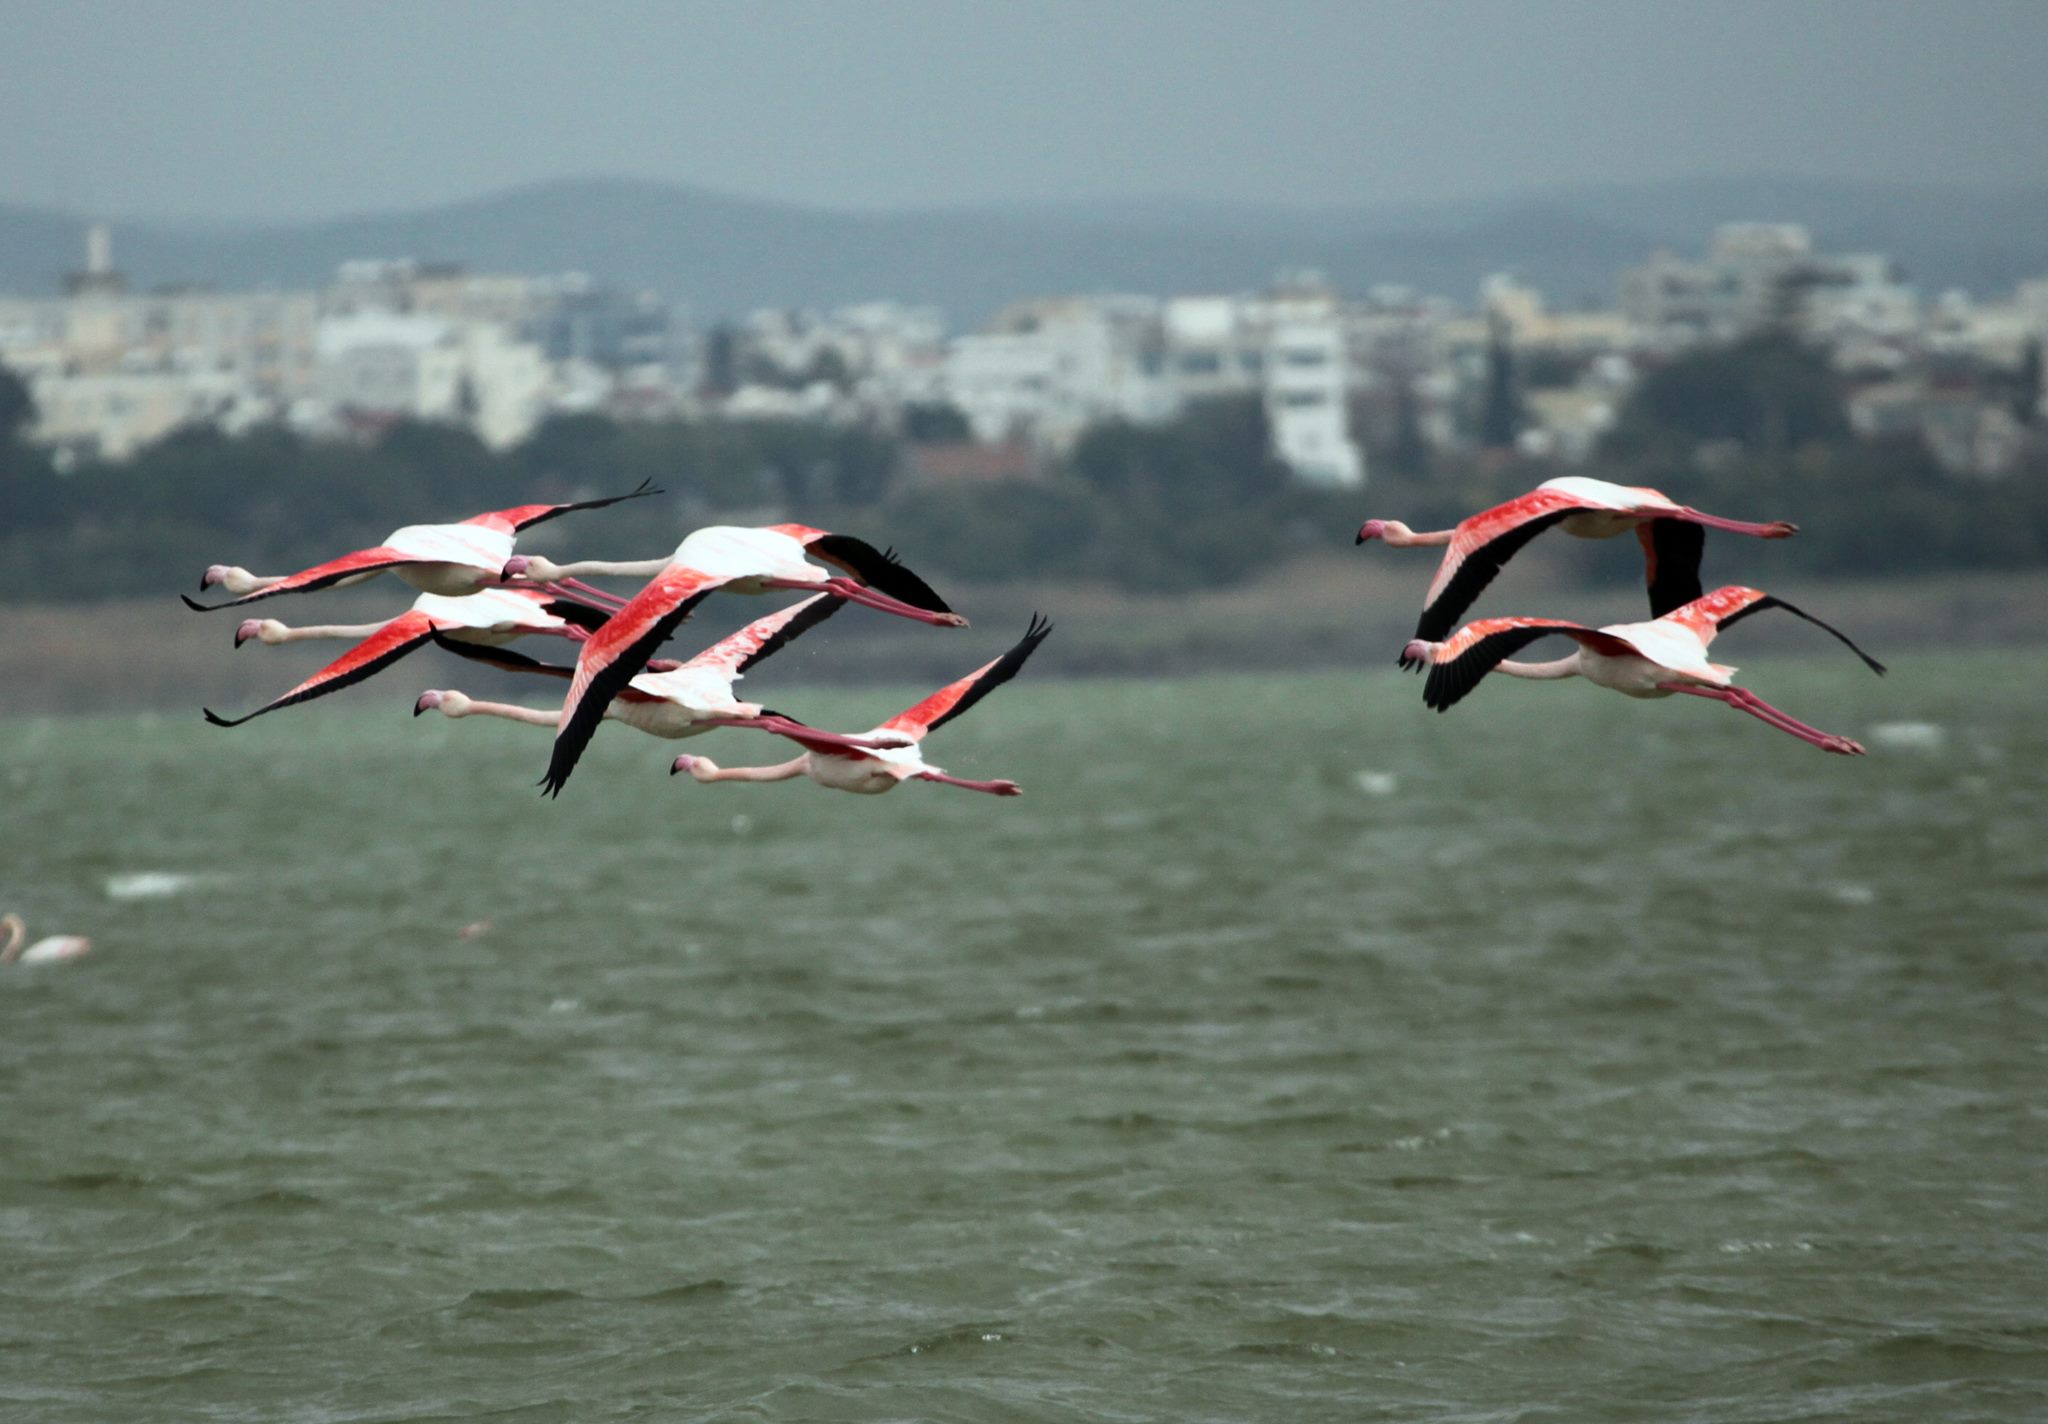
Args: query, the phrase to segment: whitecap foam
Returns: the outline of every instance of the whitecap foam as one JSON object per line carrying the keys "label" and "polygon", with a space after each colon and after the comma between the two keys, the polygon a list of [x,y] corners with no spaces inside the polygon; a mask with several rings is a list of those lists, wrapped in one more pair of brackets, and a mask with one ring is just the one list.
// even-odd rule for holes
{"label": "whitecap foam", "polygon": [[110,899],[121,900],[164,898],[183,893],[215,877],[195,873],[162,871],[138,871],[109,876],[105,882],[105,893]]}
{"label": "whitecap foam", "polygon": [[1398,789],[1398,778],[1394,773],[1382,771],[1361,770],[1354,773],[1354,782],[1360,792],[1367,795],[1382,796],[1394,794]]}
{"label": "whitecap foam", "polygon": [[1945,748],[1947,737],[1945,729],[1936,723],[1912,721],[1900,721],[1877,724],[1870,729],[1869,738],[1874,743],[1895,750],[1939,751]]}

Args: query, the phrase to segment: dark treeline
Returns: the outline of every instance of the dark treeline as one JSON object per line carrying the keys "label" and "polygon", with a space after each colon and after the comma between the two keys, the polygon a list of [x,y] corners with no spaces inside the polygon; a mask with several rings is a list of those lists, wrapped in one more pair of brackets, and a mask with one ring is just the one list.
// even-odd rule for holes
{"label": "dark treeline", "polygon": [[[313,443],[276,428],[230,437],[204,427],[181,431],[125,462],[54,472],[46,455],[18,438],[33,412],[19,383],[0,372],[0,591],[19,601],[127,597],[188,588],[213,561],[282,573],[379,540],[398,524],[445,521],[512,504],[591,497],[654,480],[667,495],[547,526],[528,542],[572,557],[649,558],[701,522],[797,519],[895,545],[920,568],[959,581],[1074,577],[1157,592],[1238,581],[1306,547],[1347,545],[1361,518],[1375,515],[1438,528],[1563,472],[1654,486],[1682,501],[1733,517],[1798,521],[1803,568],[1841,574],[2048,563],[2048,457],[2039,438],[2014,470],[1996,479],[1950,474],[1915,440],[1872,444],[1851,439],[1835,382],[1821,356],[1771,335],[1682,357],[1648,376],[1635,390],[1601,456],[1575,468],[1507,457],[1427,455],[1410,439],[1374,452],[1372,488],[1337,495],[1300,490],[1271,456],[1261,409],[1253,399],[1206,402],[1167,426],[1100,425],[1037,480],[938,487],[907,482],[902,435],[794,421],[619,422],[587,415],[552,418],[521,446],[495,454],[460,427],[400,422],[370,444]],[[957,435],[957,423],[924,413],[906,434]]]}

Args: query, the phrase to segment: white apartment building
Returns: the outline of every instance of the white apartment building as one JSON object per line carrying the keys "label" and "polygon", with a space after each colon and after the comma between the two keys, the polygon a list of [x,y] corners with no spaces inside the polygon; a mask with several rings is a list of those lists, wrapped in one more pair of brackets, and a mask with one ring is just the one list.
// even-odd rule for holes
{"label": "white apartment building", "polygon": [[1274,452],[1304,483],[1331,488],[1357,487],[1365,481],[1364,456],[1350,433],[1349,395],[1353,382],[1343,312],[1334,295],[1312,276],[1301,276],[1266,297],[1180,297],[1166,303],[1162,319],[1163,373],[1173,410],[1197,400],[1224,394],[1259,394],[1273,434]]}
{"label": "white apartment building", "polygon": [[443,317],[364,310],[323,320],[318,329],[317,389],[320,399],[334,410],[465,422],[487,446],[501,450],[527,437],[545,414],[550,386],[550,369],[538,344],[515,339],[503,325],[480,321],[454,322]]}
{"label": "white apartment building", "polygon": [[1169,416],[1173,407],[1153,368],[1152,351],[1156,304],[1145,298],[1063,298],[1019,304],[998,315],[991,331],[955,338],[944,362],[942,381],[943,396],[962,411],[976,439],[986,443],[1022,437],[1047,450],[1067,449],[1089,425],[1108,420],[1155,421]]}

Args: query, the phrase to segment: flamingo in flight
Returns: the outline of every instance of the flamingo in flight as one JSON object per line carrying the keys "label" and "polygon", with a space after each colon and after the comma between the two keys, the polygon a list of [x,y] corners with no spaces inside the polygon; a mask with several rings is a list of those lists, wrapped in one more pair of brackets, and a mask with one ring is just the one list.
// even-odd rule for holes
{"label": "flamingo in flight", "polygon": [[[541,783],[546,795],[559,795],[609,705],[646,666],[649,657],[712,592],[756,593],[786,587],[818,592],[940,626],[966,626],[967,620],[951,610],[924,581],[889,555],[857,539],[787,523],[758,529],[715,525],[691,533],[645,587],[583,644],[563,707],[548,770]],[[555,566],[544,560],[516,558],[506,566],[507,577],[526,576],[553,583],[569,571],[618,572],[645,566]],[[804,559],[808,551],[850,570],[853,577],[834,577]]]}
{"label": "flamingo in flight", "polygon": [[804,752],[790,761],[773,766],[722,768],[706,757],[680,754],[671,765],[671,775],[687,772],[697,781],[706,784],[724,781],[775,782],[806,776],[823,787],[867,795],[883,794],[908,779],[919,779],[1001,796],[1021,795],[1021,787],[1011,780],[977,781],[954,777],[923,760],[920,747],[926,735],[966,712],[998,686],[1014,677],[1052,628],[1050,623],[1034,615],[1022,640],[1001,657],[945,687],[866,734],[871,740],[891,739],[897,745],[843,746],[817,737],[810,729],[777,732],[805,747]]}
{"label": "flamingo in flight", "polygon": [[[289,575],[260,577],[236,566],[209,566],[201,580],[201,591],[220,583],[236,598],[208,606],[182,594],[185,603],[196,611],[212,611],[289,593],[355,584],[389,571],[420,591],[451,597],[466,596],[502,582],[518,534],[535,525],[571,512],[606,507],[626,500],[662,493],[646,482],[626,495],[572,503],[527,505],[481,514],[456,524],[406,526],[393,532],[381,545],[356,551]],[[617,597],[570,583],[564,587],[612,606],[619,604]]]}
{"label": "flamingo in flight", "polygon": [[24,964],[50,963],[78,958],[90,952],[91,942],[84,936],[64,935],[46,937],[23,948],[26,932],[25,924],[18,915],[10,913],[0,917],[0,932],[4,932],[5,944],[0,946],[0,965],[18,961]]}
{"label": "flamingo in flight", "polygon": [[1442,641],[1510,557],[1543,531],[1555,525],[1578,537],[1604,539],[1634,528],[1646,555],[1646,578],[1652,617],[1659,618],[1702,596],[1699,567],[1707,528],[1771,539],[1790,537],[1798,526],[1782,521],[1764,524],[1735,521],[1681,506],[1653,488],[1623,486],[1586,477],[1568,476],[1544,482],[1534,491],[1469,517],[1450,530],[1417,533],[1398,521],[1369,519],[1356,534],[1358,545],[1378,538],[1395,547],[1448,546],[1427,593],[1414,638],[1431,642]]}
{"label": "flamingo in flight", "polygon": [[[1475,621],[1444,642],[1413,640],[1404,648],[1403,666],[1429,664],[1424,704],[1442,713],[1469,694],[1485,674],[1495,671],[1522,678],[1548,680],[1577,676],[1632,697],[1653,699],[1681,693],[1720,701],[1830,753],[1863,756],[1865,749],[1852,739],[1814,729],[1732,683],[1734,668],[1709,662],[1706,651],[1718,632],[1753,614],[1777,607],[1831,632],[1880,676],[1886,669],[1840,631],[1784,601],[1752,588],[1726,585],[1652,621],[1593,629],[1560,619],[1498,618]],[[1564,659],[1542,663],[1517,663],[1506,659],[1531,643],[1555,633],[1573,639],[1579,647]]]}
{"label": "flamingo in flight", "polygon": [[231,728],[272,711],[307,702],[361,682],[434,640],[452,652],[513,671],[547,671],[550,666],[501,649],[501,645],[523,635],[554,635],[581,641],[605,621],[606,613],[536,588],[498,587],[458,598],[422,593],[408,612],[380,623],[289,627],[276,620],[245,619],[236,632],[237,648],[252,638],[269,645],[314,638],[357,638],[362,641],[281,696],[241,718],[228,719],[203,708],[208,723]]}
{"label": "flamingo in flight", "polygon": [[[751,668],[840,610],[844,601],[822,593],[755,622],[687,661],[637,675],[605,710],[604,717],[658,737],[676,739],[730,726],[797,732],[837,744],[867,745],[861,740],[818,731],[756,704],[736,700],[732,686]],[[452,719],[481,714],[549,728],[559,727],[562,711],[475,700],[460,691],[429,689],[415,701],[414,716],[436,709]],[[536,667],[568,679],[573,669]]]}

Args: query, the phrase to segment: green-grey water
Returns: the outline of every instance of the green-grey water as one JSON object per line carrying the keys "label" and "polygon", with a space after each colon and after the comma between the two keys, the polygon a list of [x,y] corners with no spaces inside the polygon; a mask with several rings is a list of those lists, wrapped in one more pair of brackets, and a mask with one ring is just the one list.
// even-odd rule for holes
{"label": "green-grey water", "polygon": [[[558,803],[535,795],[548,738],[530,727],[406,716],[414,675],[224,734],[190,717],[0,722],[0,892],[42,932],[91,934],[88,960],[0,974],[0,1419],[11,1421],[835,1420],[2022,1421],[2048,1415],[2048,1062],[2047,661],[2033,655],[1907,659],[1881,682],[1830,649],[1745,668],[1745,682],[1808,721],[1872,741],[1867,760],[1836,759],[1703,701],[1639,705],[1585,686],[1492,685],[1443,718],[1390,669],[1313,678],[1011,684],[928,746],[956,774],[1024,781],[1016,802],[920,784],[871,800],[808,785],[702,786],[662,774],[674,747],[609,727]],[[875,722],[918,690],[774,691],[778,708],[830,726]],[[773,739],[726,731],[689,745],[731,763],[782,758]]]}

